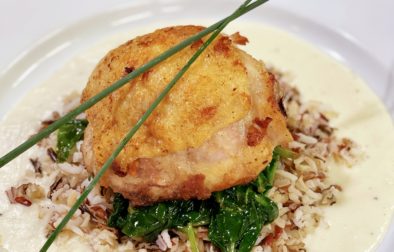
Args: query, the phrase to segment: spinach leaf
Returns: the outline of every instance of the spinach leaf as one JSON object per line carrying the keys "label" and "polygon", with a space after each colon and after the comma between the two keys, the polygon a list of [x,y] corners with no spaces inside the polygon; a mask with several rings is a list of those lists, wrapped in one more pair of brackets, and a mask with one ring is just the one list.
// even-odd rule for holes
{"label": "spinach leaf", "polygon": [[221,192],[215,193],[214,197],[220,206],[218,213],[214,217],[209,227],[209,237],[212,242],[224,252],[231,251],[251,251],[263,226],[271,222],[277,218],[278,214],[278,206],[265,195],[272,187],[275,173],[279,165],[279,155],[274,153],[272,160],[266,169],[260,173],[256,180],[247,185],[234,187]]}
{"label": "spinach leaf", "polygon": [[119,228],[123,227],[125,221],[124,217],[127,216],[129,203],[120,193],[115,193],[114,199],[113,202],[113,211],[108,220],[108,226],[112,227]]}
{"label": "spinach leaf", "polygon": [[243,222],[247,225],[244,226],[244,232],[242,238],[239,243],[239,246],[238,251],[247,252],[251,251],[258,237],[263,226],[266,222],[266,219],[264,219],[265,215],[259,213],[259,209],[257,208],[255,203],[253,202],[249,207],[249,212],[246,214],[245,219],[247,216],[247,221]]}
{"label": "spinach leaf", "polygon": [[126,235],[134,237],[141,237],[148,241],[153,241],[162,230],[170,228],[183,228],[189,225],[196,226],[206,225],[210,223],[212,212],[212,208],[209,201],[190,200],[186,201],[174,201],[162,202],[151,206],[134,208],[129,212],[127,212],[128,200],[124,199],[120,194],[116,194],[113,205],[114,206],[114,210],[110,217],[108,222],[111,227],[115,227],[121,230]]}
{"label": "spinach leaf", "polygon": [[[194,232],[193,227],[204,226],[208,227],[208,236],[212,243],[224,252],[238,251],[243,252],[251,251],[263,226],[273,221],[278,215],[278,208],[276,204],[266,196],[267,191],[272,188],[275,173],[279,165],[280,154],[274,152],[272,161],[264,171],[260,173],[257,179],[246,185],[236,186],[223,191],[214,193],[211,198],[204,200],[170,201],[158,203],[151,206],[134,208],[128,211],[128,201],[119,194],[116,195],[114,201],[114,210],[109,219],[109,225],[120,229],[124,234],[134,237],[140,237],[148,241],[153,241],[161,231],[165,229],[176,228],[185,232],[192,240],[194,236]],[[192,250],[197,250],[197,246],[195,243]]]}
{"label": "spinach leaf", "polygon": [[68,158],[71,150],[74,148],[75,144],[83,138],[84,131],[88,124],[88,120],[78,120],[76,119],[66,123],[59,128],[57,134],[57,161],[61,163],[61,162],[65,162]]}
{"label": "spinach leaf", "polygon": [[161,231],[169,227],[173,214],[174,210],[177,211],[171,203],[159,203],[152,206],[135,209],[130,213],[127,216],[121,229],[123,233],[129,236],[136,237],[141,237],[148,241],[153,241]]}
{"label": "spinach leaf", "polygon": [[214,196],[220,207],[219,211],[214,217],[209,227],[209,237],[212,242],[224,252],[239,251],[250,251],[254,245],[263,226],[274,220],[278,214],[278,209],[275,204],[263,194],[258,192],[254,182],[244,186],[237,186],[215,194]]}
{"label": "spinach leaf", "polygon": [[264,193],[270,191],[268,190],[272,188],[275,174],[280,162],[279,159],[279,155],[274,152],[273,157],[269,165],[263,170],[252,184],[256,187],[257,187],[257,191],[260,193]]}
{"label": "spinach leaf", "polygon": [[244,212],[241,208],[233,207],[226,207],[221,209],[219,213],[213,218],[211,223],[209,226],[209,237],[212,242],[223,251],[236,251],[237,243],[242,232],[244,221]]}
{"label": "spinach leaf", "polygon": [[208,225],[210,223],[212,214],[215,207],[213,202],[209,200],[199,201],[201,200],[189,200],[185,201],[174,201],[178,208],[178,216],[173,220],[172,227],[184,227],[190,224],[195,227],[198,226]]}

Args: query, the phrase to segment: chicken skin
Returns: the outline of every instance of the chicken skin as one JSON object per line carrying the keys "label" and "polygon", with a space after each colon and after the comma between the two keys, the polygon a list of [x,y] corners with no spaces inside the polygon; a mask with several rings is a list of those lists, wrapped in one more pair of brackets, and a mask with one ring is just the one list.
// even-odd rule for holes
{"label": "chicken skin", "polygon": [[[286,144],[291,138],[278,102],[275,78],[265,68],[262,62],[256,60],[239,48],[236,44],[245,44],[247,39],[237,34],[232,36],[221,35],[208,47],[175,86],[118,156],[101,180],[101,185],[120,193],[135,205],[147,205],[160,201],[178,199],[206,199],[213,193],[233,186],[250,182],[265,168],[272,158],[274,146]],[[207,37],[192,44],[111,94],[85,112],[89,123],[85,133],[85,138],[83,146],[84,160],[88,169],[94,173],[98,171],[125,135],[134,125],[166,85],[183,66],[207,38]],[[138,37],[109,52],[98,64],[90,77],[82,96],[82,103],[119,79],[181,41],[201,31],[204,27],[194,26],[176,26],[158,30],[152,33]]]}

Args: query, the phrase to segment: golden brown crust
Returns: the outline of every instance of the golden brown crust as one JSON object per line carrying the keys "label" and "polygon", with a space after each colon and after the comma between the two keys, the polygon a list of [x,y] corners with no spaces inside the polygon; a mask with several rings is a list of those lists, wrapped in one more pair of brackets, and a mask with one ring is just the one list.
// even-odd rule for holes
{"label": "golden brown crust", "polygon": [[[234,43],[247,43],[240,35],[232,39],[226,36],[219,36],[180,80],[124,149],[115,161],[112,167],[103,177],[101,184],[121,193],[138,205],[144,205],[163,200],[174,199],[205,198],[213,191],[221,190],[237,184],[250,182],[259,173],[270,160],[273,148],[278,144],[288,141],[290,137],[275,97],[275,82],[262,64],[236,47]],[[96,173],[126,133],[136,122],[163,88],[173,77],[203,42],[205,39],[196,42],[162,63],[143,74],[87,111],[87,117],[89,121],[83,149],[87,166]],[[158,30],[153,33],[138,37],[109,52],[94,70],[83,93],[82,101],[85,101],[123,76],[137,68],[162,52],[204,28],[196,26],[177,26]],[[252,145],[248,145],[247,135],[250,125],[257,125],[258,131]],[[264,126],[257,124],[265,118],[273,119]]]}
{"label": "golden brown crust", "polygon": [[245,45],[250,41],[245,37],[243,36],[238,32],[235,33],[230,36],[232,42],[239,45]]}

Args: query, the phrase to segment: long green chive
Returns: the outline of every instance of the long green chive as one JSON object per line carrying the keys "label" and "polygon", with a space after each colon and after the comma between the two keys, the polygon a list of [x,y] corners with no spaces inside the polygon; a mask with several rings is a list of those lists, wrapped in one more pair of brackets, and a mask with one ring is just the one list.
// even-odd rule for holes
{"label": "long green chive", "polygon": [[76,211],[79,207],[84,201],[106,171],[110,166],[115,159],[134,135],[147,119],[176,83],[184,74],[188,70],[192,64],[201,54],[207,47],[217,36],[224,28],[230,21],[224,21],[221,25],[196,52],[183,67],[167,85],[133,127],[126,135],[119,144],[111,155],[106,161],[102,167],[74,204],[66,215],[49,237],[43,246],[40,251],[42,252],[47,250],[56,238],[61,231],[72,217]]}
{"label": "long green chive", "polygon": [[219,21],[193,36],[183,41],[177,45],[164,52],[158,56],[116,82],[89,99],[79,106],[38,133],[29,138],[29,139],[12,150],[2,157],[0,159],[0,168],[2,167],[25,151],[56,130],[62,125],[73,119],[78,115],[88,109],[111,93],[122,87],[141,74],[145,72],[189,45],[207,35],[219,28],[224,22],[228,23],[250,11],[269,0],[257,0],[250,4],[251,0],[247,0],[244,5],[231,15],[226,18]]}

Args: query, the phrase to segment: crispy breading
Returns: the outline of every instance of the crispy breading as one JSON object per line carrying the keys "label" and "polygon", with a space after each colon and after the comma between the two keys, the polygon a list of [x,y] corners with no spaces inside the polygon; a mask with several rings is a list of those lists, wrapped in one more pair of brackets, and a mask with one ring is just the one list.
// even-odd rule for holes
{"label": "crispy breading", "polygon": [[[174,199],[207,198],[213,191],[217,191],[253,180],[271,160],[273,148],[279,144],[286,144],[291,138],[277,103],[275,78],[265,69],[263,64],[235,46],[240,41],[233,41],[228,36],[220,35],[200,57],[180,80],[124,149],[99,183],[121,193],[136,205],[146,205],[158,201]],[[121,140],[166,85],[189,59],[203,42],[203,40],[194,43],[110,95],[87,111],[88,126],[83,147],[85,163],[90,170],[97,172]],[[150,34],[138,37],[109,52],[101,61],[93,72],[83,93],[82,101],[85,101],[120,78],[181,41],[202,30],[200,26],[177,26],[158,30]]]}

